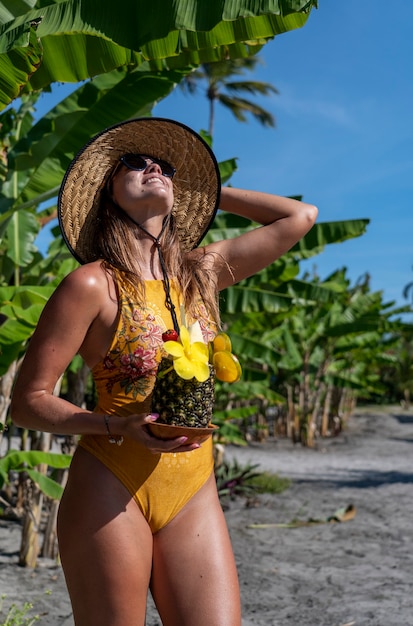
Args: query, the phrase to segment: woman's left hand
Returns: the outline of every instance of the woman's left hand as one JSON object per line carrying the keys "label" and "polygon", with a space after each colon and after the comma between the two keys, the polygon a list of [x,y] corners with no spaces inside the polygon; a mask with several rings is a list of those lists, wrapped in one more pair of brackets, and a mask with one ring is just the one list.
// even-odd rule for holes
{"label": "woman's left hand", "polygon": [[152,423],[157,419],[157,414],[135,414],[123,419],[118,418],[112,422],[117,424],[116,434],[120,435],[124,435],[138,441],[155,454],[164,453],[168,453],[188,452],[200,448],[200,443],[186,443],[188,438],[184,436],[168,440],[160,439],[152,435],[146,425]]}

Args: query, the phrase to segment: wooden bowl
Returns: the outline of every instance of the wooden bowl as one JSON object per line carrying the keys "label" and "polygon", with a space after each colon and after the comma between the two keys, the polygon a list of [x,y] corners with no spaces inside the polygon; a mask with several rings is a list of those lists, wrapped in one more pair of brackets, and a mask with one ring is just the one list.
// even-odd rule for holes
{"label": "wooden bowl", "polygon": [[189,439],[185,443],[185,445],[193,443],[201,443],[205,441],[215,432],[220,428],[218,426],[211,424],[207,427],[192,427],[178,426],[155,422],[147,424],[147,427],[152,435],[160,439],[167,440],[185,436]]}

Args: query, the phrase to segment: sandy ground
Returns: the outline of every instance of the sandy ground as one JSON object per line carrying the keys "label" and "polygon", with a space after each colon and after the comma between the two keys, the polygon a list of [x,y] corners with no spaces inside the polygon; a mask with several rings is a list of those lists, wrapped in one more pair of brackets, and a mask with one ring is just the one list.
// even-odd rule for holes
{"label": "sandy ground", "polygon": [[[395,407],[381,410],[376,408],[357,411],[344,432],[337,438],[319,442],[316,450],[309,450],[282,440],[225,450],[227,459],[236,458],[241,464],[252,463],[292,479],[292,486],[281,495],[261,495],[251,504],[241,497],[231,502],[226,512],[240,577],[243,607],[243,626],[413,626],[413,414]],[[15,601],[20,607],[24,601],[33,601],[36,613],[42,616],[38,623],[46,626],[74,626],[61,569],[51,562],[41,563],[34,572],[17,566],[20,529],[17,523],[0,521],[0,594],[6,594],[5,610]],[[351,505],[356,508],[353,519],[343,522],[326,522],[337,510]],[[150,599],[146,626],[160,626],[161,622]],[[320,522],[307,524],[311,518]]]}

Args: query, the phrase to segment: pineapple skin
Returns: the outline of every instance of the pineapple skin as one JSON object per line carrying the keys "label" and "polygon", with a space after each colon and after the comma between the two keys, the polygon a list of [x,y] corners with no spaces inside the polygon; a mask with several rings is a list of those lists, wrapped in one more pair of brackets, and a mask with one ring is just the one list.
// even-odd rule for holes
{"label": "pineapple skin", "polygon": [[214,369],[210,364],[210,377],[204,382],[199,382],[195,379],[185,380],[179,377],[173,368],[164,375],[165,370],[170,369],[172,365],[171,359],[163,358],[160,364],[152,396],[152,411],[159,414],[157,422],[176,426],[197,427],[207,427],[212,419],[215,389],[215,374]]}

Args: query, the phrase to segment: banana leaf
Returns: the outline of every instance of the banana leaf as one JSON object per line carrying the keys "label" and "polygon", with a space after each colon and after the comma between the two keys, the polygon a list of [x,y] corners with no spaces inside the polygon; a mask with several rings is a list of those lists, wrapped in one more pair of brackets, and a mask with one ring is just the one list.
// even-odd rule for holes
{"label": "banana leaf", "polygon": [[311,257],[320,253],[327,244],[342,242],[352,238],[358,237],[365,233],[370,220],[368,219],[354,219],[348,220],[316,223],[312,228],[287,254],[300,259],[305,259]]}
{"label": "banana leaf", "polygon": [[14,214],[8,224],[7,230],[8,242],[7,256],[14,262],[16,266],[25,267],[33,260],[33,256],[37,249],[34,245],[34,241],[40,226],[35,216],[32,212],[20,210]]}
{"label": "banana leaf", "polygon": [[[18,176],[18,193],[14,200],[14,208],[22,209],[30,206],[34,206],[56,195],[67,167],[78,150],[94,135],[106,127],[134,116],[146,115],[156,101],[166,96],[182,78],[182,72],[161,72],[156,75],[143,70],[129,71],[124,69],[100,76],[94,81],[84,84],[58,104],[35,124],[9,151],[9,163],[14,175]],[[0,213],[4,212],[3,218],[9,217],[10,198],[6,197],[4,189],[0,195]],[[15,192],[15,186],[10,186],[9,196]]]}
{"label": "banana leaf", "polygon": [[150,3],[139,0],[124,0],[121,6],[111,0],[101,0],[97,5],[95,0],[65,0],[46,3],[11,0],[0,6],[0,73],[4,79],[0,82],[0,107],[3,108],[14,99],[25,85],[27,90],[43,88],[57,81],[76,82],[128,65],[138,66],[145,61],[151,61],[153,70],[193,66],[208,62],[251,55],[251,47],[259,47],[274,36],[304,25],[312,8],[317,6],[317,0],[264,0],[251,6],[250,0],[177,0],[173,2],[154,0]]}
{"label": "banana leaf", "polygon": [[40,451],[17,451],[11,450],[2,458],[0,458],[0,488],[9,483],[9,472],[13,471],[18,472],[25,471],[47,496],[54,499],[60,499],[63,489],[61,485],[48,476],[41,473],[34,468],[42,463],[57,469],[65,469],[69,467],[72,458],[70,455],[44,452]]}

